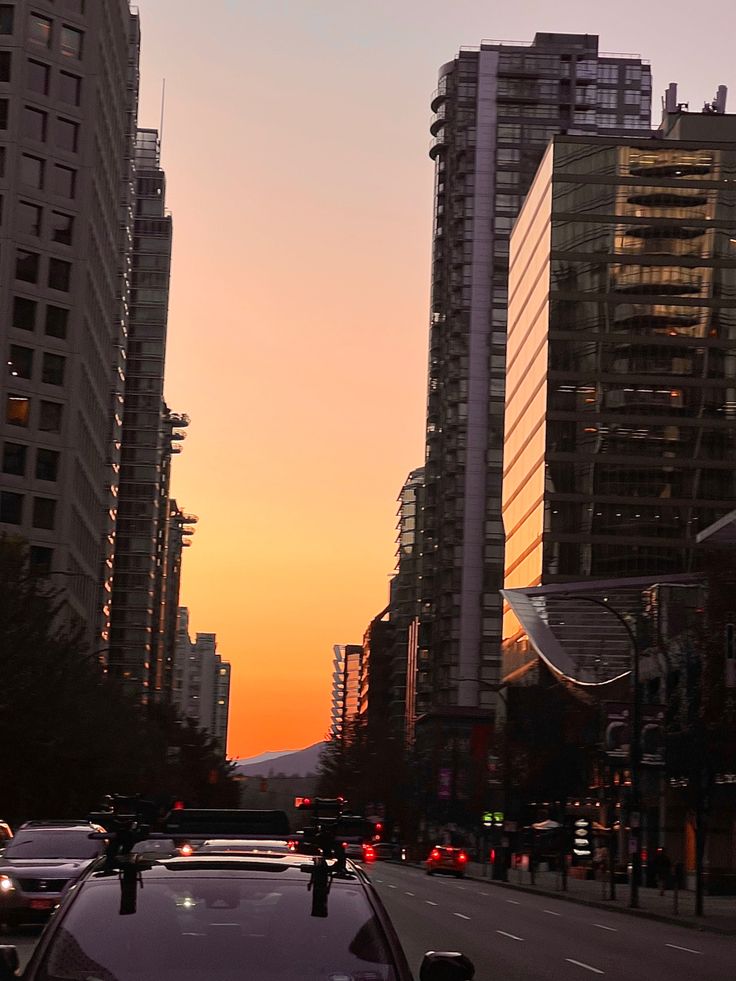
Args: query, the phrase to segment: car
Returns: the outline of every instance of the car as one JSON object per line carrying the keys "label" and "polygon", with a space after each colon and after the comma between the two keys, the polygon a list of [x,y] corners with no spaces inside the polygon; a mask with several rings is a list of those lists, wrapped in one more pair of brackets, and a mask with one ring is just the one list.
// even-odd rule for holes
{"label": "car", "polygon": [[90,833],[104,831],[100,826],[87,822],[28,822],[20,827],[0,857],[0,923],[12,927],[25,923],[40,922],[48,918],[67,889],[104,850],[104,841],[90,839]]}
{"label": "car", "polygon": [[200,842],[195,841],[190,844],[190,854],[214,854],[219,853],[238,854],[254,856],[270,856],[290,854],[297,850],[295,842],[289,839],[214,838],[204,840]]}
{"label": "car", "polygon": [[7,844],[13,837],[13,832],[9,824],[0,818],[0,852],[5,848]]}
{"label": "car", "polygon": [[387,842],[378,842],[373,845],[376,860],[385,860],[406,861],[406,848],[399,843]]}
{"label": "car", "polygon": [[426,861],[426,867],[427,874],[431,875],[437,872],[453,874],[457,877],[462,878],[466,871],[468,858],[467,853],[463,848],[443,845],[434,845]]}
{"label": "car", "polygon": [[[109,855],[92,865],[71,888],[45,930],[25,970],[24,981],[43,981],[50,978],[141,979],[173,979],[186,977],[188,981],[239,981],[244,971],[251,981],[287,981],[305,978],[359,978],[374,981],[411,981],[412,977],[402,947],[380,899],[366,874],[350,861],[294,854],[240,855],[226,850],[149,860],[133,853],[113,859]],[[460,954],[432,954],[424,957],[421,981],[471,981],[473,966]],[[10,981],[18,961],[15,947],[0,947],[0,981]]]}

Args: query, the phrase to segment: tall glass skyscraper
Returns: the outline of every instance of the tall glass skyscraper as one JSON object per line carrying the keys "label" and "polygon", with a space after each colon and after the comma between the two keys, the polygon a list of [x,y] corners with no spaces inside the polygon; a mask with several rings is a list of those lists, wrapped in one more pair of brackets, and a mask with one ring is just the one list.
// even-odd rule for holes
{"label": "tall glass skyscraper", "polygon": [[[503,516],[507,536],[505,583],[506,589],[582,579],[675,574],[695,569],[696,534],[736,507],[736,117],[717,113],[695,114],[677,112],[667,116],[661,133],[645,141],[606,138],[556,137],[549,148],[511,236]],[[509,610],[503,636],[511,642],[519,629]]]}
{"label": "tall glass skyscraper", "polygon": [[422,550],[419,656],[422,667],[417,686],[417,714],[453,707],[477,708],[494,704],[490,686],[499,676],[504,545],[501,511],[509,234],[549,140],[558,133],[650,132],[651,82],[649,67],[638,56],[601,55],[594,35],[538,34],[529,46],[484,42],[477,49],[464,49],[440,69],[438,88],[433,97],[432,144],[429,154],[435,162],[434,229]]}

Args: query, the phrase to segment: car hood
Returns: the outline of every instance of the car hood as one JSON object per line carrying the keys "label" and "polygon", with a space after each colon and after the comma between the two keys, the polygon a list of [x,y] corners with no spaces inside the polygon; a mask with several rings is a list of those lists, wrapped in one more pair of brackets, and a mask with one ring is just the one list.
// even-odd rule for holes
{"label": "car hood", "polygon": [[0,874],[19,875],[26,873],[39,878],[70,878],[80,875],[94,859],[59,859],[41,858],[39,859],[6,859],[0,860]]}

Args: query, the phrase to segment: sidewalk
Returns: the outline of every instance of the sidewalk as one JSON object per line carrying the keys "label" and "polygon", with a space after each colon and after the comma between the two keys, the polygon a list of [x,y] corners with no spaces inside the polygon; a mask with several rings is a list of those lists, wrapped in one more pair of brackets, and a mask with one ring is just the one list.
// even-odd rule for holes
{"label": "sidewalk", "polygon": [[657,889],[641,887],[639,891],[639,909],[629,909],[629,886],[625,883],[616,883],[616,900],[608,899],[609,881],[567,878],[567,890],[563,892],[561,876],[554,872],[537,872],[532,886],[529,872],[515,869],[509,870],[508,882],[492,880],[490,866],[469,861],[467,873],[471,877],[502,888],[526,891],[582,904],[676,924],[696,929],[736,936],[736,896],[704,896],[704,916],[698,917],[694,914],[695,897],[693,891],[680,891],[678,897],[679,912],[675,913],[673,891],[668,889],[663,897]]}

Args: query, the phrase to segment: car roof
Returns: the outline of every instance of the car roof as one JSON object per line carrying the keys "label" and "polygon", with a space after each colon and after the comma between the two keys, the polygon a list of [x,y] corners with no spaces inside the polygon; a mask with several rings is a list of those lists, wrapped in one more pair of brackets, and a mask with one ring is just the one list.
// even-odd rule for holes
{"label": "car roof", "polygon": [[[195,852],[190,856],[173,856],[154,859],[138,858],[136,865],[142,879],[168,878],[172,875],[186,875],[198,877],[241,875],[245,877],[275,875],[282,876],[286,879],[308,879],[313,870],[313,863],[308,856],[291,853],[252,854],[246,855],[231,852],[199,854]],[[111,880],[111,872],[105,865],[104,858],[94,864],[86,877],[87,881]],[[345,881],[361,881],[365,886],[370,880],[360,868],[347,861]],[[340,877],[334,877],[332,882],[340,882]],[[117,882],[117,871],[114,878]]]}
{"label": "car roof", "polygon": [[22,824],[17,831],[52,831],[56,832],[73,831],[82,831],[86,832],[95,831],[103,831],[100,825],[85,821],[29,821]]}

